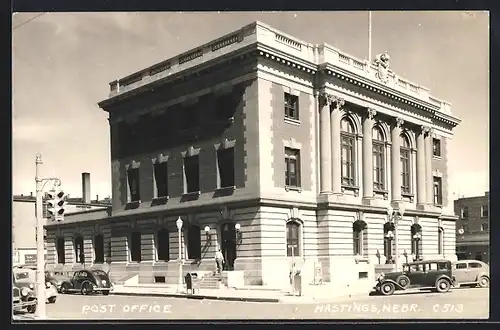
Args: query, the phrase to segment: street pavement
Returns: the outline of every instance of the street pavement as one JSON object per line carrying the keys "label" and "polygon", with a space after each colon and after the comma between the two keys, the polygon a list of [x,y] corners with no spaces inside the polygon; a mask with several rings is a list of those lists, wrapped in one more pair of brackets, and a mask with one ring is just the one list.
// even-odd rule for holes
{"label": "street pavement", "polygon": [[52,319],[120,320],[127,319],[166,319],[170,320],[179,319],[218,319],[222,320],[235,319],[293,319],[297,320],[306,319],[465,319],[484,319],[489,317],[489,289],[473,288],[453,290],[445,294],[425,292],[410,294],[397,294],[389,297],[377,296],[372,296],[338,299],[334,302],[301,304],[297,303],[262,303],[188,299],[184,298],[170,298],[139,296],[107,296],[95,295],[91,296],[73,295],[60,295],[56,303],[47,305],[47,318]]}

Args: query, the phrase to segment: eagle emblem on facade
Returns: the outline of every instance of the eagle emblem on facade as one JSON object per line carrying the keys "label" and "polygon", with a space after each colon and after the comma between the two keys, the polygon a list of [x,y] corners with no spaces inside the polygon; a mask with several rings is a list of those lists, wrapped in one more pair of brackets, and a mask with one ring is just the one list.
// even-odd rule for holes
{"label": "eagle emblem on facade", "polygon": [[377,70],[376,75],[378,79],[384,83],[387,83],[388,81],[389,63],[390,57],[387,53],[383,53],[378,55],[374,61],[375,65],[377,66]]}

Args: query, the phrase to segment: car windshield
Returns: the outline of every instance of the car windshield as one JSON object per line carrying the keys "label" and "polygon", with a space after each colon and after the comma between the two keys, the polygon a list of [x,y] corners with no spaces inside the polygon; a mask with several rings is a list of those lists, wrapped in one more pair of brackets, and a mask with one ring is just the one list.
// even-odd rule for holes
{"label": "car windshield", "polygon": [[94,270],[93,273],[98,276],[105,276],[107,275],[104,271],[100,270]]}

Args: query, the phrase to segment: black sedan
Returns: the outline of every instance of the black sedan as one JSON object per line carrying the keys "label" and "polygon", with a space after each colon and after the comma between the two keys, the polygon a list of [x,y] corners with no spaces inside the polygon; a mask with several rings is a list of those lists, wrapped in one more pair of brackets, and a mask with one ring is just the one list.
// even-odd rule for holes
{"label": "black sedan", "polygon": [[101,270],[82,270],[75,272],[72,278],[61,283],[60,292],[63,293],[81,292],[84,296],[96,292],[102,292],[103,295],[108,295],[113,288],[107,273]]}

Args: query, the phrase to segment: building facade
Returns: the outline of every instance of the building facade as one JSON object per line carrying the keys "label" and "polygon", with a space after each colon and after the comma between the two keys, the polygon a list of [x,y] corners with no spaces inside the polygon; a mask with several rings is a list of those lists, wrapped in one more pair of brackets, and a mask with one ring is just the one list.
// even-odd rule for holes
{"label": "building facade", "polygon": [[489,215],[489,194],[487,191],[484,196],[479,196],[460,198],[454,201],[455,214],[458,216],[457,223],[457,236],[456,243],[458,259],[474,259],[483,261],[489,264],[490,260],[490,238]]}
{"label": "building facade", "polygon": [[[36,263],[36,196],[31,193],[27,195],[22,194],[18,195],[13,195],[12,224],[12,240],[13,264],[25,264]],[[110,200],[104,199],[100,201],[98,195],[95,200],[90,200],[90,175],[87,173],[82,173],[83,180],[82,184],[83,198],[66,198],[65,214],[79,213],[90,210],[106,210],[111,204]],[[43,204],[44,225],[47,224],[47,220],[48,216],[46,208],[46,203],[47,199],[44,195]]]}
{"label": "building facade", "polygon": [[[246,284],[263,284],[278,287],[287,286],[290,268],[295,262],[307,283],[321,281],[365,289],[372,285],[373,274],[378,265],[414,258],[455,258],[455,218],[449,195],[447,156],[453,128],[460,122],[450,113],[450,104],[430,96],[428,89],[397,76],[389,67],[389,55],[383,54],[374,61],[361,61],[328,45],[311,45],[258,22],[112,83],[110,97],[98,105],[109,113],[112,168],[112,216],[75,216],[71,222],[48,227],[48,248],[54,268],[73,269],[79,267],[70,256],[74,239],[83,240],[90,259],[103,261],[114,281],[136,275],[140,282],[177,282],[179,253],[184,261],[184,270],[194,270],[202,274],[215,270],[214,253],[219,247],[226,256],[228,270],[240,275]],[[180,241],[176,221],[179,217],[183,220]],[[65,266],[55,256],[65,253]],[[58,240],[66,248],[66,252],[55,247]]]}

